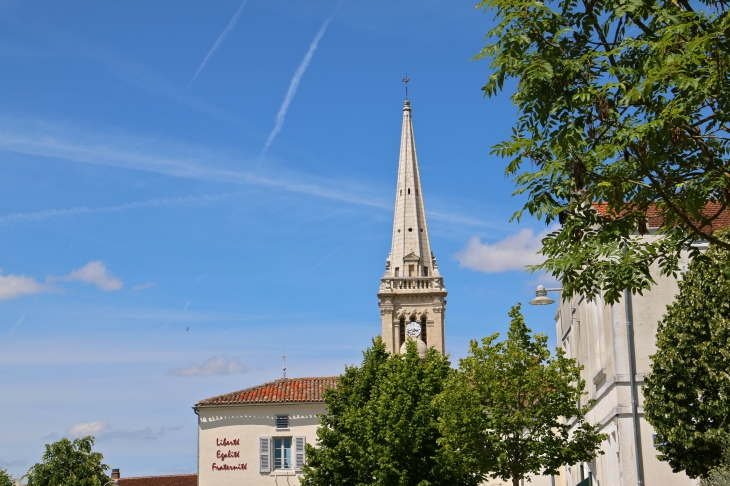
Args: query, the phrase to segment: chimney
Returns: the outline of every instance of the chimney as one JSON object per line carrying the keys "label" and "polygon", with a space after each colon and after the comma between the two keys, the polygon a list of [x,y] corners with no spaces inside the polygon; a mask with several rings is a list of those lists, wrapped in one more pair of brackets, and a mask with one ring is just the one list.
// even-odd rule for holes
{"label": "chimney", "polygon": [[120,469],[116,468],[117,469],[112,469],[111,478],[111,480],[116,480],[120,479]]}

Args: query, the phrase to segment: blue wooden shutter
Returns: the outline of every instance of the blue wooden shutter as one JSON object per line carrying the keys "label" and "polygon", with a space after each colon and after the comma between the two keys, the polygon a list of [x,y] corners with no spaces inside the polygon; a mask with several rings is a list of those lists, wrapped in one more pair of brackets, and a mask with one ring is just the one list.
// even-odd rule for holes
{"label": "blue wooden shutter", "polygon": [[266,473],[271,472],[271,437],[260,437],[259,448],[259,453],[260,473]]}
{"label": "blue wooden shutter", "polygon": [[305,462],[305,452],[306,436],[294,436],[294,465],[297,472],[301,471],[303,466]]}

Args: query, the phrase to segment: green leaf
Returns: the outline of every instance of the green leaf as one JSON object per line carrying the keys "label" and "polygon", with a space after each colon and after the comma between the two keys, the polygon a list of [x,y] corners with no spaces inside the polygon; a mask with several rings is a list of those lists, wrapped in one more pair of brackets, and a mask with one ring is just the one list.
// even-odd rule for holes
{"label": "green leaf", "polygon": [[[543,252],[546,262],[531,269],[545,271],[562,281],[567,296],[579,294],[590,297],[603,292],[608,303],[616,303],[624,288],[640,293],[656,284],[648,269],[657,263],[662,276],[676,273],[680,252],[698,242],[709,241],[730,247],[712,237],[713,212],[705,209],[709,202],[716,208],[730,206],[730,60],[730,18],[721,2],[707,0],[689,10],[686,2],[626,0],[610,2],[579,3],[572,1],[483,0],[476,7],[496,16],[496,24],[487,34],[487,44],[475,58],[488,60],[491,70],[485,91],[488,96],[498,96],[509,79],[518,83],[512,98],[519,112],[511,138],[494,145],[492,153],[509,160],[505,172],[513,178],[525,203],[513,219],[529,214],[550,224],[560,213],[568,220],[562,231],[548,235]],[[637,238],[650,213],[660,217],[652,217],[654,240]],[[595,203],[614,216],[591,211]],[[625,257],[614,258],[618,247]],[[586,167],[578,175],[575,166]]]}

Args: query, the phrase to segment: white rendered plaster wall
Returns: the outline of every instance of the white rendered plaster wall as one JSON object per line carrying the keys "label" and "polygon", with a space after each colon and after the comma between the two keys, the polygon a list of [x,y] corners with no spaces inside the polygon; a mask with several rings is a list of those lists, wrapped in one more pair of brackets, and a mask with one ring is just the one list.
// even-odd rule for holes
{"label": "white rendered plaster wall", "polygon": [[[292,470],[267,473],[259,473],[259,437],[284,437],[305,436],[308,443],[314,445],[316,441],[316,431],[319,425],[318,415],[327,412],[324,404],[295,404],[223,406],[199,408],[199,438],[198,486],[299,486],[299,476]],[[549,476],[530,476],[530,481],[524,484],[532,486],[566,486],[565,478],[558,476],[553,479]],[[290,418],[290,427],[288,431],[277,431],[274,424],[275,415],[288,414]],[[247,470],[217,471],[212,469],[212,463],[220,464],[247,464]],[[218,458],[218,451],[225,453],[229,451],[239,451],[239,457],[222,461]],[[484,486],[511,486],[511,482],[505,482],[498,479],[492,479],[483,483]],[[225,440],[232,441],[238,439],[240,445],[220,447],[216,442]]]}
{"label": "white rendered plaster wall", "polygon": [[[596,401],[586,417],[589,423],[598,424],[602,433],[613,433],[615,437],[605,440],[601,447],[605,454],[592,462],[588,467],[594,476],[594,485],[601,486],[636,485],[637,481],[634,451],[633,420],[631,414],[631,399],[626,315],[624,301],[609,307],[600,300],[591,302],[577,296],[568,302],[561,302],[556,317],[556,330],[558,334],[558,344],[566,350],[568,357],[575,358],[584,368],[581,376],[586,382],[587,395],[581,401],[584,407],[591,398]],[[668,463],[657,460],[653,440],[654,430],[644,418],[642,389],[645,375],[650,371],[651,361],[650,356],[656,352],[656,338],[657,324],[665,315],[667,306],[673,302],[678,291],[677,281],[672,277],[660,276],[658,266],[650,268],[657,284],[642,295],[633,295],[633,328],[636,358],[636,375],[639,424],[643,462],[644,486],[653,484],[685,486],[697,484],[683,473],[673,473]],[[574,486],[580,479],[577,465],[568,471],[567,486]],[[680,266],[686,267],[688,261],[686,252],[680,262]]]}
{"label": "white rendered plaster wall", "polygon": [[[526,486],[565,486],[565,480],[560,476],[555,476],[555,478],[551,478],[550,476],[529,475],[521,482]],[[491,479],[482,483],[482,486],[512,486],[511,480],[506,482],[499,479]]]}
{"label": "white rendered plaster wall", "polygon": [[[290,404],[204,407],[199,409],[199,440],[198,481],[199,486],[253,486],[300,485],[298,477],[294,470],[259,473],[259,437],[286,437],[305,436],[307,443],[314,444],[319,423],[318,414],[324,414],[326,409],[324,404],[310,404],[292,403]],[[275,425],[275,416],[284,414],[289,415],[289,430],[276,430]],[[225,465],[246,464],[246,470],[214,470],[212,464]],[[238,452],[239,457],[222,460],[218,456],[229,451]],[[239,439],[239,446],[217,446],[224,439],[231,441]]]}

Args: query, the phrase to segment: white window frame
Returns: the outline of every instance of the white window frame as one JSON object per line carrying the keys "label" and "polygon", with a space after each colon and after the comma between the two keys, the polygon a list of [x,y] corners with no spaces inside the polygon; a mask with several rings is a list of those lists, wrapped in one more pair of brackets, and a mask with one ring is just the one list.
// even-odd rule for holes
{"label": "white window frame", "polygon": [[[289,436],[283,437],[273,437],[272,445],[273,453],[271,457],[273,458],[272,471],[289,471],[294,470],[294,438]],[[277,467],[276,460],[276,454],[278,450],[276,442],[280,440],[282,441],[287,439],[291,442],[289,442],[290,460],[290,467]],[[282,462],[284,462],[284,456],[283,451],[285,450],[282,446]]]}

